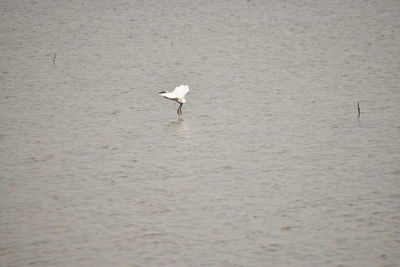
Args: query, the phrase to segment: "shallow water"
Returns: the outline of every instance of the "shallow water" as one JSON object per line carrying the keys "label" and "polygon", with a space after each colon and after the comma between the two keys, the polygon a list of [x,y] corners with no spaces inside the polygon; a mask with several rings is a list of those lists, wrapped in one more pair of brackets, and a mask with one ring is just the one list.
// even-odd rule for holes
{"label": "shallow water", "polygon": [[[400,3],[396,1],[213,1],[45,1],[0,1],[1,80],[0,115],[0,265],[5,266],[395,266],[400,265],[400,65]],[[176,117],[177,105],[156,95],[159,90],[170,90],[181,83],[189,83],[191,90],[183,109],[183,121]],[[357,102],[361,102],[361,116],[357,118]]]}

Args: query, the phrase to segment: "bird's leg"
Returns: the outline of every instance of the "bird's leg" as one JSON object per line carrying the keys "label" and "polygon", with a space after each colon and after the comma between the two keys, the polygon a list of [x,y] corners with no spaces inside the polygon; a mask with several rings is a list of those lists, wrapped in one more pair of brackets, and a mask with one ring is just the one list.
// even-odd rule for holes
{"label": "bird's leg", "polygon": [[182,114],[182,110],[181,110],[183,103],[180,103],[179,108],[178,106],[177,112],[178,116],[181,116]]}

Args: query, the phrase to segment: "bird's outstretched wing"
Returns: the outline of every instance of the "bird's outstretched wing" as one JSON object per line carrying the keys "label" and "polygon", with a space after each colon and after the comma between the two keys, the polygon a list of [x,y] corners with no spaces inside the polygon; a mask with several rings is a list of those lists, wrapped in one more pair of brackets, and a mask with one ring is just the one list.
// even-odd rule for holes
{"label": "bird's outstretched wing", "polygon": [[184,97],[189,91],[189,86],[187,85],[181,85],[177,87],[176,86],[172,93],[175,97],[180,98],[184,98]]}

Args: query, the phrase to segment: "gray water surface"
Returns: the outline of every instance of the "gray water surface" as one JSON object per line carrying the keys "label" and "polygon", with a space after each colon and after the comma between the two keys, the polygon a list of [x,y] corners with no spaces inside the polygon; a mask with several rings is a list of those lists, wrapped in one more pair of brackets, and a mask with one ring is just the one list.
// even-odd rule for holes
{"label": "gray water surface", "polygon": [[[0,266],[400,266],[400,2],[396,0],[370,1],[365,0],[343,1],[260,1],[256,0],[210,1],[49,1],[0,1]],[[176,116],[177,104],[157,96],[157,92],[188,83],[191,89],[183,109],[183,121]],[[361,116],[357,117],[357,102],[361,103]]]}

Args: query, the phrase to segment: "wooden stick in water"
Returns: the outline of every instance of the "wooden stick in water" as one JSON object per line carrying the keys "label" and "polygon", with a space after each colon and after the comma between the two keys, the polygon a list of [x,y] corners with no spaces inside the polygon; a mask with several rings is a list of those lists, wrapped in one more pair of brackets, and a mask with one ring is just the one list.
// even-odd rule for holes
{"label": "wooden stick in water", "polygon": [[360,110],[360,106],[358,101],[357,103],[358,112],[358,116],[359,118],[361,113]]}
{"label": "wooden stick in water", "polygon": [[56,65],[56,61],[55,63],[56,59],[56,53],[54,53],[53,60],[53,64]]}

